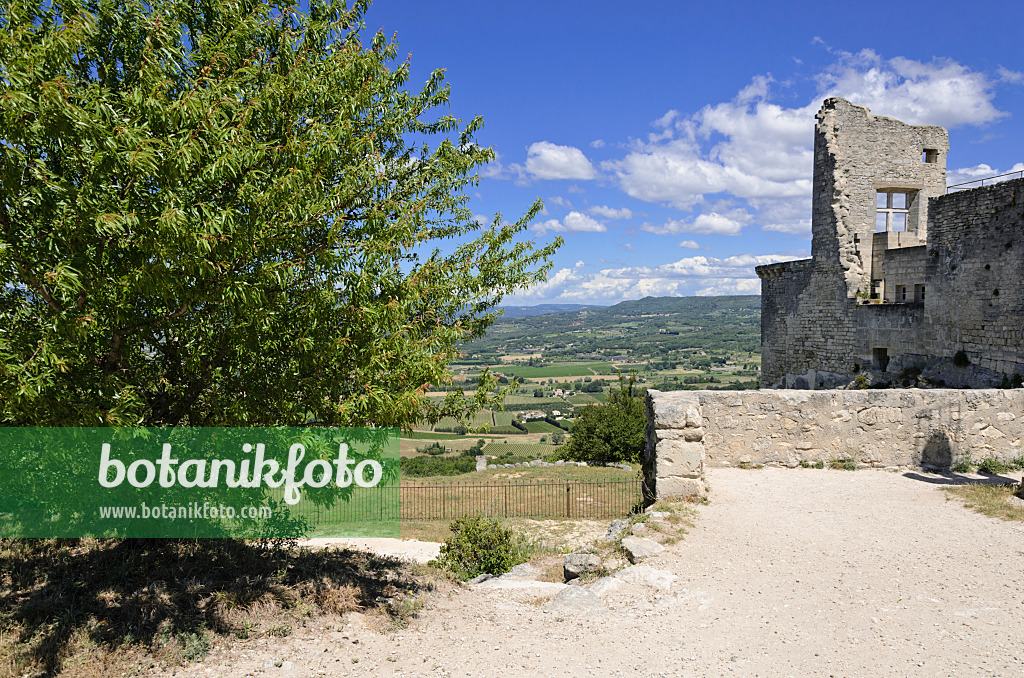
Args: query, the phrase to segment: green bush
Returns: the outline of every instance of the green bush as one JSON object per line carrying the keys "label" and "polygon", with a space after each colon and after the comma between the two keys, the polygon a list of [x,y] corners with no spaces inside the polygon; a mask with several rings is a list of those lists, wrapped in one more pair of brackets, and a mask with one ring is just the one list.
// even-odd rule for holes
{"label": "green bush", "polygon": [[514,566],[528,559],[522,541],[512,529],[504,526],[497,520],[480,516],[456,519],[450,526],[452,535],[441,547],[437,562],[438,566],[450,572],[462,580],[467,580],[482,574],[500,575],[508,571]]}
{"label": "green bush", "polygon": [[969,473],[973,471],[974,465],[969,450],[967,453],[960,457],[956,464],[952,466],[951,471],[955,473]]}
{"label": "green bush", "polygon": [[990,457],[985,459],[978,464],[978,471],[987,474],[996,475],[1004,473],[1009,470],[1009,466],[994,458]]}
{"label": "green bush", "polygon": [[439,443],[435,442],[422,448],[417,448],[417,452],[434,456],[446,454],[445,453],[449,451]]}
{"label": "green bush", "polygon": [[642,456],[645,443],[644,431],[646,423],[645,404],[639,390],[635,388],[634,377],[620,382],[620,389],[610,391],[607,403],[587,406],[577,410],[577,417],[572,426],[572,435],[564,449],[563,457],[568,460],[583,461],[594,464],[627,462],[638,463]]}

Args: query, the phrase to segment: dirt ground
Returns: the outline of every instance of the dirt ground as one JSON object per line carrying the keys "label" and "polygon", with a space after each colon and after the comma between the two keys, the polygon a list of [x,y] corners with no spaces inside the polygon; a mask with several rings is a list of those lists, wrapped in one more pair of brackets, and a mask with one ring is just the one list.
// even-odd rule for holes
{"label": "dirt ground", "polygon": [[287,678],[317,676],[582,676],[1024,676],[1024,524],[999,521],[967,510],[940,489],[950,480],[914,472],[714,469],[710,471],[711,503],[698,507],[694,525],[684,539],[643,563],[661,573],[644,570],[601,593],[600,604],[586,609],[554,606],[558,584],[521,582],[514,587],[442,586],[407,628],[382,634],[372,618],[351,614],[342,628],[301,628],[287,638],[216,647],[205,660],[176,670],[176,676],[259,676]]}

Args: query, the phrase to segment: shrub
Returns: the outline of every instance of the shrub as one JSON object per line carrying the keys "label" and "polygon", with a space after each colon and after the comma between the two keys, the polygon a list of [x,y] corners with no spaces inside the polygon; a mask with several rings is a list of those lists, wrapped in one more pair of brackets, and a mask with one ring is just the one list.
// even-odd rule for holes
{"label": "shrub", "polygon": [[960,457],[956,464],[952,466],[951,470],[955,473],[970,473],[973,469],[973,461],[969,452]]}
{"label": "shrub", "polygon": [[971,364],[969,359],[967,355],[964,350],[958,350],[954,355],[952,361],[955,366],[963,368]]}
{"label": "shrub", "polygon": [[439,443],[435,442],[422,448],[417,448],[417,452],[434,456],[446,454],[445,453],[449,451]]}
{"label": "shrub", "polygon": [[576,420],[572,426],[572,435],[564,449],[564,459],[600,464],[605,463],[638,463],[641,459],[645,443],[644,430],[646,424],[645,403],[635,385],[634,377],[620,381],[620,389],[611,391],[607,403],[588,406],[579,410]]}
{"label": "shrub", "polygon": [[516,565],[527,560],[522,538],[517,538],[514,531],[494,519],[476,516],[454,520],[450,526],[452,535],[441,547],[437,562],[438,566],[450,572],[463,581],[485,573],[495,575],[503,574]]}
{"label": "shrub", "polygon": [[996,475],[1004,473],[1009,470],[1009,466],[994,458],[990,457],[985,459],[978,464],[978,471],[984,473],[992,475]]}

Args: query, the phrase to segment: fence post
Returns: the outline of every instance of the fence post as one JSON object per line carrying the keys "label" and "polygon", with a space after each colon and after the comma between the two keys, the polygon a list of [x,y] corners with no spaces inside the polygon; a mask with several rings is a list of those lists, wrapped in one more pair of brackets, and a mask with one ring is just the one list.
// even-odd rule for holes
{"label": "fence post", "polygon": [[566,485],[566,517],[571,519],[571,505],[570,498],[571,486],[568,482]]}

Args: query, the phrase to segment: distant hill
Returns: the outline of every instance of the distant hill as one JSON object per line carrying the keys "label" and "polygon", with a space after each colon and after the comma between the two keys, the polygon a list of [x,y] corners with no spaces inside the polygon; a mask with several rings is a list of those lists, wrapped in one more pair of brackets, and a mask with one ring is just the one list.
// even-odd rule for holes
{"label": "distant hill", "polygon": [[607,307],[591,306],[543,314],[509,315],[498,319],[485,335],[465,348],[468,353],[499,353],[511,350],[531,350],[540,348],[569,355],[613,352],[638,356],[664,355],[668,352],[690,349],[760,353],[760,295],[743,296],[653,297],[623,302]]}
{"label": "distant hill", "polygon": [[543,304],[534,306],[503,306],[504,313],[503,318],[514,318],[531,317],[539,315],[576,311],[587,308],[601,308],[596,306],[577,304]]}

